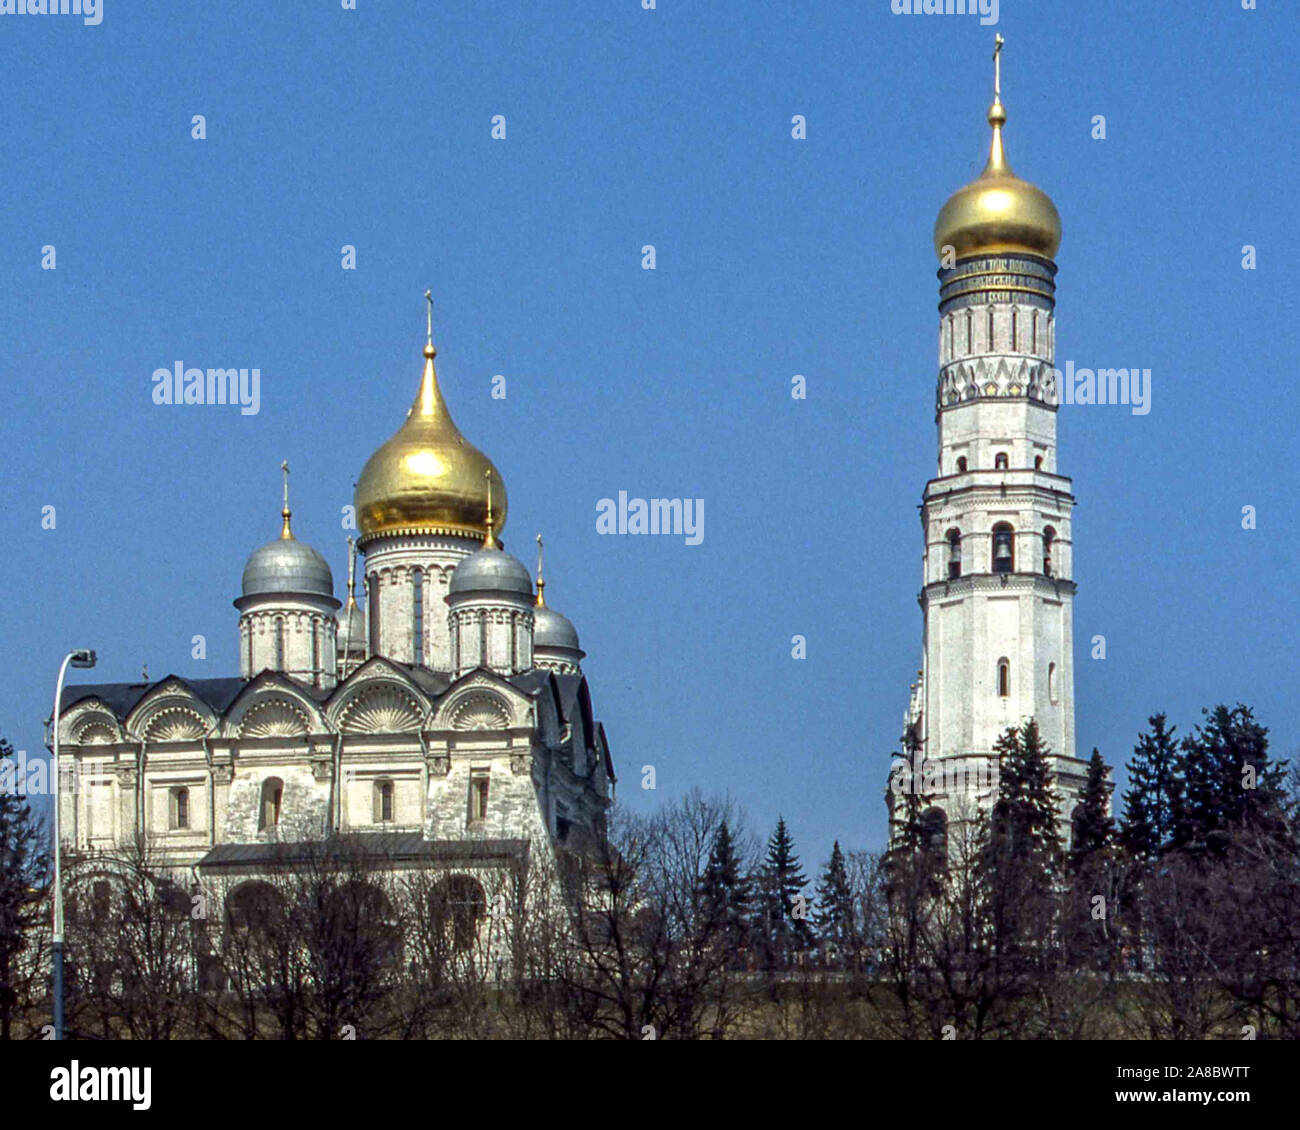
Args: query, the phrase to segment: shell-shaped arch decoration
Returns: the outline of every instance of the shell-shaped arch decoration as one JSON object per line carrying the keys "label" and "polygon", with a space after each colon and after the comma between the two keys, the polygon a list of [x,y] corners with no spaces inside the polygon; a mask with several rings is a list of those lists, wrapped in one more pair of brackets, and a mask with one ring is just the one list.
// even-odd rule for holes
{"label": "shell-shaped arch decoration", "polygon": [[340,718],[340,728],[345,733],[375,734],[418,731],[421,727],[422,713],[418,700],[408,692],[392,684],[378,684],[363,690],[343,708]]}
{"label": "shell-shaped arch decoration", "polygon": [[506,728],[509,724],[510,714],[507,704],[498,696],[485,692],[476,692],[466,696],[455,704],[450,711],[449,718],[451,729],[459,731],[480,731]]}
{"label": "shell-shaped arch decoration", "polygon": [[207,726],[199,714],[185,706],[171,706],[160,709],[150,717],[143,730],[143,738],[152,741],[179,741],[194,740],[204,735],[207,731]]}
{"label": "shell-shaped arch decoration", "polygon": [[301,708],[284,699],[276,698],[256,703],[246,711],[239,725],[238,732],[240,737],[254,739],[262,738],[305,735],[309,730],[308,718]]}
{"label": "shell-shaped arch decoration", "polygon": [[91,712],[82,716],[73,723],[70,736],[72,743],[81,745],[110,744],[120,740],[120,730],[115,720],[106,714]]}

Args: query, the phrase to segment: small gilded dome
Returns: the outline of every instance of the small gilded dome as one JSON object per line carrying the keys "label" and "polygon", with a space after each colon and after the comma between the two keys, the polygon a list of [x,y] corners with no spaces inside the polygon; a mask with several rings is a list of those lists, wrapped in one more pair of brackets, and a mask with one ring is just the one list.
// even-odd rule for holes
{"label": "small gilded dome", "polygon": [[480,538],[487,528],[490,489],[493,524],[498,531],[505,525],[507,497],[499,472],[487,457],[465,439],[456,426],[439,389],[434,364],[435,349],[431,343],[424,348],[425,364],[419,391],[402,427],[369,458],[357,483],[354,499],[358,525],[364,539],[381,534],[444,534]]}
{"label": "small gilded dome", "polygon": [[[533,591],[530,575],[524,565],[511,555],[499,549],[486,545],[459,563],[454,570],[448,588],[448,595],[493,592],[517,594],[532,598]],[[495,519],[495,500],[493,514]]]}
{"label": "small gilded dome", "polygon": [[1061,242],[1061,222],[1056,207],[1046,193],[1014,175],[1004,153],[1002,131],[1007,116],[999,98],[987,113],[993,134],[989,159],[980,177],[955,192],[944,205],[935,223],[934,244],[937,255],[943,260],[945,247],[953,246],[957,259],[986,253],[1013,252],[1029,253],[1053,259]]}
{"label": "small gilded dome", "polygon": [[308,594],[333,598],[332,573],[324,558],[315,550],[288,533],[280,538],[256,549],[249,557],[242,574],[242,595],[246,597],[270,594]]}
{"label": "small gilded dome", "polygon": [[540,604],[534,608],[534,650],[561,650],[580,651],[579,635],[571,621],[545,604]]}

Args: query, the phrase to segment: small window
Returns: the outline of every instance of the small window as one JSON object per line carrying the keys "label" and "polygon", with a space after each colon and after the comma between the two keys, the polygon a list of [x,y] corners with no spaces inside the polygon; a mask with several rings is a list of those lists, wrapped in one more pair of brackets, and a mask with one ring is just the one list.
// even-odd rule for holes
{"label": "small window", "polygon": [[416,569],[413,576],[412,631],[412,647],[413,663],[421,666],[423,662],[424,640],[423,622],[424,618],[424,577],[422,572]]}
{"label": "small window", "polygon": [[961,532],[955,528],[948,531],[947,537],[948,551],[948,579],[955,579],[961,576],[962,569],[961,556]]}
{"label": "small window", "polygon": [[188,788],[181,787],[171,790],[171,829],[176,830],[187,830],[190,826],[190,796]]}
{"label": "small window", "polygon": [[489,783],[489,777],[487,772],[476,772],[471,776],[469,802],[470,806],[469,819],[471,823],[479,823],[486,819],[488,807]]}
{"label": "small window", "polygon": [[1043,574],[1048,577],[1053,577],[1053,548],[1056,535],[1054,528],[1049,526],[1043,532]]}
{"label": "small window", "polygon": [[283,790],[283,782],[280,778],[271,777],[263,781],[260,826],[264,829],[278,826],[280,821]]}
{"label": "small window", "polygon": [[999,697],[1006,698],[1010,696],[1010,667],[1008,659],[1003,658],[998,661],[997,670],[997,684]]}
{"label": "small window", "polygon": [[369,650],[371,656],[379,653],[379,627],[380,623],[379,578],[377,574],[367,579]]}
{"label": "small window", "polygon": [[1014,530],[1008,523],[999,523],[993,527],[993,549],[992,572],[997,573],[1014,573]]}
{"label": "small window", "polygon": [[1058,696],[1057,675],[1057,668],[1055,663],[1050,663],[1048,670],[1048,681],[1049,699],[1052,704],[1057,704],[1059,700]]}
{"label": "small window", "polygon": [[382,780],[375,783],[374,802],[374,818],[376,823],[388,823],[394,821],[394,783],[389,780]]}
{"label": "small window", "polygon": [[962,456],[957,459],[957,467],[958,473],[966,473],[968,465],[967,457]]}
{"label": "small window", "polygon": [[283,619],[276,618],[275,623],[274,648],[274,670],[281,671],[285,670],[285,625]]}
{"label": "small window", "polygon": [[1035,457],[1035,463],[1034,465],[1036,470],[1041,470],[1043,466],[1043,456],[1039,455]]}
{"label": "small window", "polygon": [[1004,470],[1008,469],[1009,463],[1007,454],[1003,452],[998,452],[995,457],[995,469],[1000,470]]}

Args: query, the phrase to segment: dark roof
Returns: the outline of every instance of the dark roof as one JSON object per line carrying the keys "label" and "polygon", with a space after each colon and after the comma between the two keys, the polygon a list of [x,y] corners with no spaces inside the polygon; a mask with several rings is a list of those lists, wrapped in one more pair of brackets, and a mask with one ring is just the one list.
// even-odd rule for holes
{"label": "dark roof", "polygon": [[64,711],[78,702],[91,698],[99,699],[111,710],[119,721],[123,721],[145,695],[167,681],[178,681],[189,687],[198,698],[209,706],[218,714],[222,715],[247,684],[246,680],[237,677],[221,678],[186,679],[178,676],[169,675],[152,683],[113,683],[72,685],[64,688],[61,706]]}
{"label": "dark roof", "polygon": [[328,841],[321,840],[286,843],[228,843],[215,846],[198,862],[197,867],[242,866],[269,864],[286,865],[309,861],[332,849],[346,853],[354,851],[370,859],[379,861],[422,860],[438,863],[473,862],[522,859],[528,852],[528,840],[518,839],[427,840],[419,832],[403,833],[370,833],[340,836]]}

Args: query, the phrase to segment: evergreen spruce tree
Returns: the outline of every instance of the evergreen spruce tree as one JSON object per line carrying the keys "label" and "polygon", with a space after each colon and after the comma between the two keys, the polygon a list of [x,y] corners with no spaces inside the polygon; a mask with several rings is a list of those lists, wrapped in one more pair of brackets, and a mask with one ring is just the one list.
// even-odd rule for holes
{"label": "evergreen spruce tree", "polygon": [[747,946],[747,922],[751,899],[749,880],[741,873],[740,861],[728,824],[724,819],[715,834],[701,882],[701,900],[704,912],[711,927],[719,930],[729,952],[737,961]]}
{"label": "evergreen spruce tree", "polygon": [[1185,786],[1176,821],[1175,843],[1195,854],[1224,855],[1236,834],[1248,831],[1279,834],[1283,826],[1282,783],[1284,764],[1270,760],[1266,728],[1257,723],[1250,708],[1240,704],[1231,709],[1222,704],[1204,712],[1207,720],[1183,741],[1179,765]]}
{"label": "evergreen spruce tree", "polygon": [[807,947],[811,940],[811,932],[807,918],[794,918],[795,901],[807,883],[794,848],[794,844],[783,818],[779,816],[777,828],[768,842],[766,857],[759,874],[759,924],[765,944],[765,958],[769,968],[780,968],[788,964],[792,953]]}
{"label": "evergreen spruce tree", "polygon": [[1088,766],[1084,790],[1073,816],[1073,832],[1069,855],[1071,870],[1076,874],[1089,868],[1090,863],[1097,861],[1111,849],[1114,833],[1114,822],[1109,813],[1109,797],[1113,787],[1108,778],[1108,769],[1098,750],[1094,747]]}
{"label": "evergreen spruce tree", "polygon": [[998,799],[994,806],[991,824],[993,842],[1012,855],[1036,866],[1049,879],[1056,871],[1061,860],[1062,840],[1058,825],[1059,800],[1048,758],[1050,752],[1043,741],[1035,721],[1031,719],[1022,726],[1009,728],[994,745],[999,757]]}
{"label": "evergreen spruce tree", "polygon": [[29,942],[28,937],[37,915],[48,875],[49,862],[45,838],[16,777],[12,745],[0,737],[0,1040],[10,1039],[19,997],[17,989],[18,959]]}
{"label": "evergreen spruce tree", "polygon": [[1135,861],[1149,861],[1174,842],[1183,804],[1183,785],[1180,754],[1174,728],[1167,726],[1166,716],[1159,712],[1148,719],[1150,731],[1140,735],[1127,769],[1130,787],[1125,796],[1125,807],[1119,835],[1120,842],[1129,858]]}
{"label": "evergreen spruce tree", "polygon": [[814,920],[820,941],[838,957],[852,951],[856,944],[855,910],[844,857],[839,844],[835,841],[830,859],[825,868],[817,887]]}

